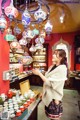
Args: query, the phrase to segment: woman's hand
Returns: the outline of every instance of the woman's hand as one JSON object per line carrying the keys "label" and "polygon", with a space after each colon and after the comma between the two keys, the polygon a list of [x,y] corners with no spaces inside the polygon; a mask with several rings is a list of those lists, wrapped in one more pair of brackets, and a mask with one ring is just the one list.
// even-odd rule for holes
{"label": "woman's hand", "polygon": [[45,76],[41,73],[39,69],[35,68],[37,69],[32,69],[32,73],[39,76],[39,78],[40,76],[43,81],[44,82],[47,80]]}
{"label": "woman's hand", "polygon": [[36,75],[39,75],[40,74],[40,70],[36,68],[34,69],[32,69],[32,73]]}

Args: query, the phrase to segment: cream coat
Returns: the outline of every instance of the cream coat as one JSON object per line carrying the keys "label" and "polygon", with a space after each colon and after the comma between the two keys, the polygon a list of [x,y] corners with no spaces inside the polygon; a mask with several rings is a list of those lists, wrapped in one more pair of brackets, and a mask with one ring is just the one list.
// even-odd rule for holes
{"label": "cream coat", "polygon": [[67,81],[67,67],[64,65],[59,65],[59,66],[55,68],[55,69],[50,72],[49,73],[50,69],[51,71],[52,65],[45,74],[45,77],[48,79],[46,80],[48,81],[44,82],[43,89],[43,94],[42,99],[45,105],[48,106],[49,104],[52,100],[53,99],[58,100],[62,100],[63,94],[63,89],[65,81],[66,79]]}

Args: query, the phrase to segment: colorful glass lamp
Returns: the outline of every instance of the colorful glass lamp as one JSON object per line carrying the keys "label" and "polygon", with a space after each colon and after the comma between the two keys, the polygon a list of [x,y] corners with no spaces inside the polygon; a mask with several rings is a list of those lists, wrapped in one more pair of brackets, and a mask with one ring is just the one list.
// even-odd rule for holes
{"label": "colorful glass lamp", "polygon": [[29,24],[30,26],[31,19],[30,15],[27,9],[28,8],[26,8],[22,15],[22,23],[24,26],[25,29]]}
{"label": "colorful glass lamp", "polygon": [[11,28],[9,28],[5,31],[7,31],[7,33],[4,38],[6,41],[12,41],[16,38],[14,37],[16,36],[12,35],[12,31]]}
{"label": "colorful glass lamp", "polygon": [[0,31],[3,32],[4,32],[4,31],[7,27],[7,22],[3,14],[2,14],[0,18]]}
{"label": "colorful glass lamp", "polygon": [[7,16],[8,18],[9,16],[10,21],[11,21],[18,16],[18,10],[14,7],[13,2],[13,0],[11,0],[11,3],[9,7],[8,5],[5,9],[5,13]]}

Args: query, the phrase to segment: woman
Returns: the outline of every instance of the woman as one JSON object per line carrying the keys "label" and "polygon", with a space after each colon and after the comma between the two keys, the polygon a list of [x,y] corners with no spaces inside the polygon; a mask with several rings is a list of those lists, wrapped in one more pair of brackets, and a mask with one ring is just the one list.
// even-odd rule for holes
{"label": "woman", "polygon": [[48,117],[52,120],[56,120],[55,119],[59,120],[62,114],[63,110],[62,102],[63,94],[63,89],[65,81],[66,79],[67,81],[67,64],[66,53],[65,51],[61,49],[58,49],[54,51],[53,57],[52,59],[53,65],[50,66],[48,70],[45,74],[45,77],[38,69],[34,69],[32,70],[33,74],[40,76],[44,83],[43,87],[43,91],[42,100],[44,102],[45,106],[45,112],[47,116]]}

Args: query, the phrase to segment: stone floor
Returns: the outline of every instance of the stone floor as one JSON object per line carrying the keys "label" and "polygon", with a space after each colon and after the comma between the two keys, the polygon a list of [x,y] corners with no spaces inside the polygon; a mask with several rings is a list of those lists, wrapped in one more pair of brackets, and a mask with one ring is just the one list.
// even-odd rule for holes
{"label": "stone floor", "polygon": [[[74,90],[64,89],[64,93],[63,102],[64,109],[63,116],[62,115],[61,120],[80,120],[80,95],[77,90]],[[38,120],[49,120],[46,116],[44,112],[44,106],[43,102],[41,102],[38,107]],[[35,89],[39,91],[42,91],[42,87],[36,87]]]}
{"label": "stone floor", "polygon": [[[61,119],[62,120],[80,120],[80,109],[78,103],[80,100],[80,96],[77,91],[73,90],[68,90],[64,89],[64,93],[63,102],[64,110],[63,115]],[[45,115],[44,110],[44,106],[42,102],[41,102],[38,107],[38,120],[49,120]]]}

